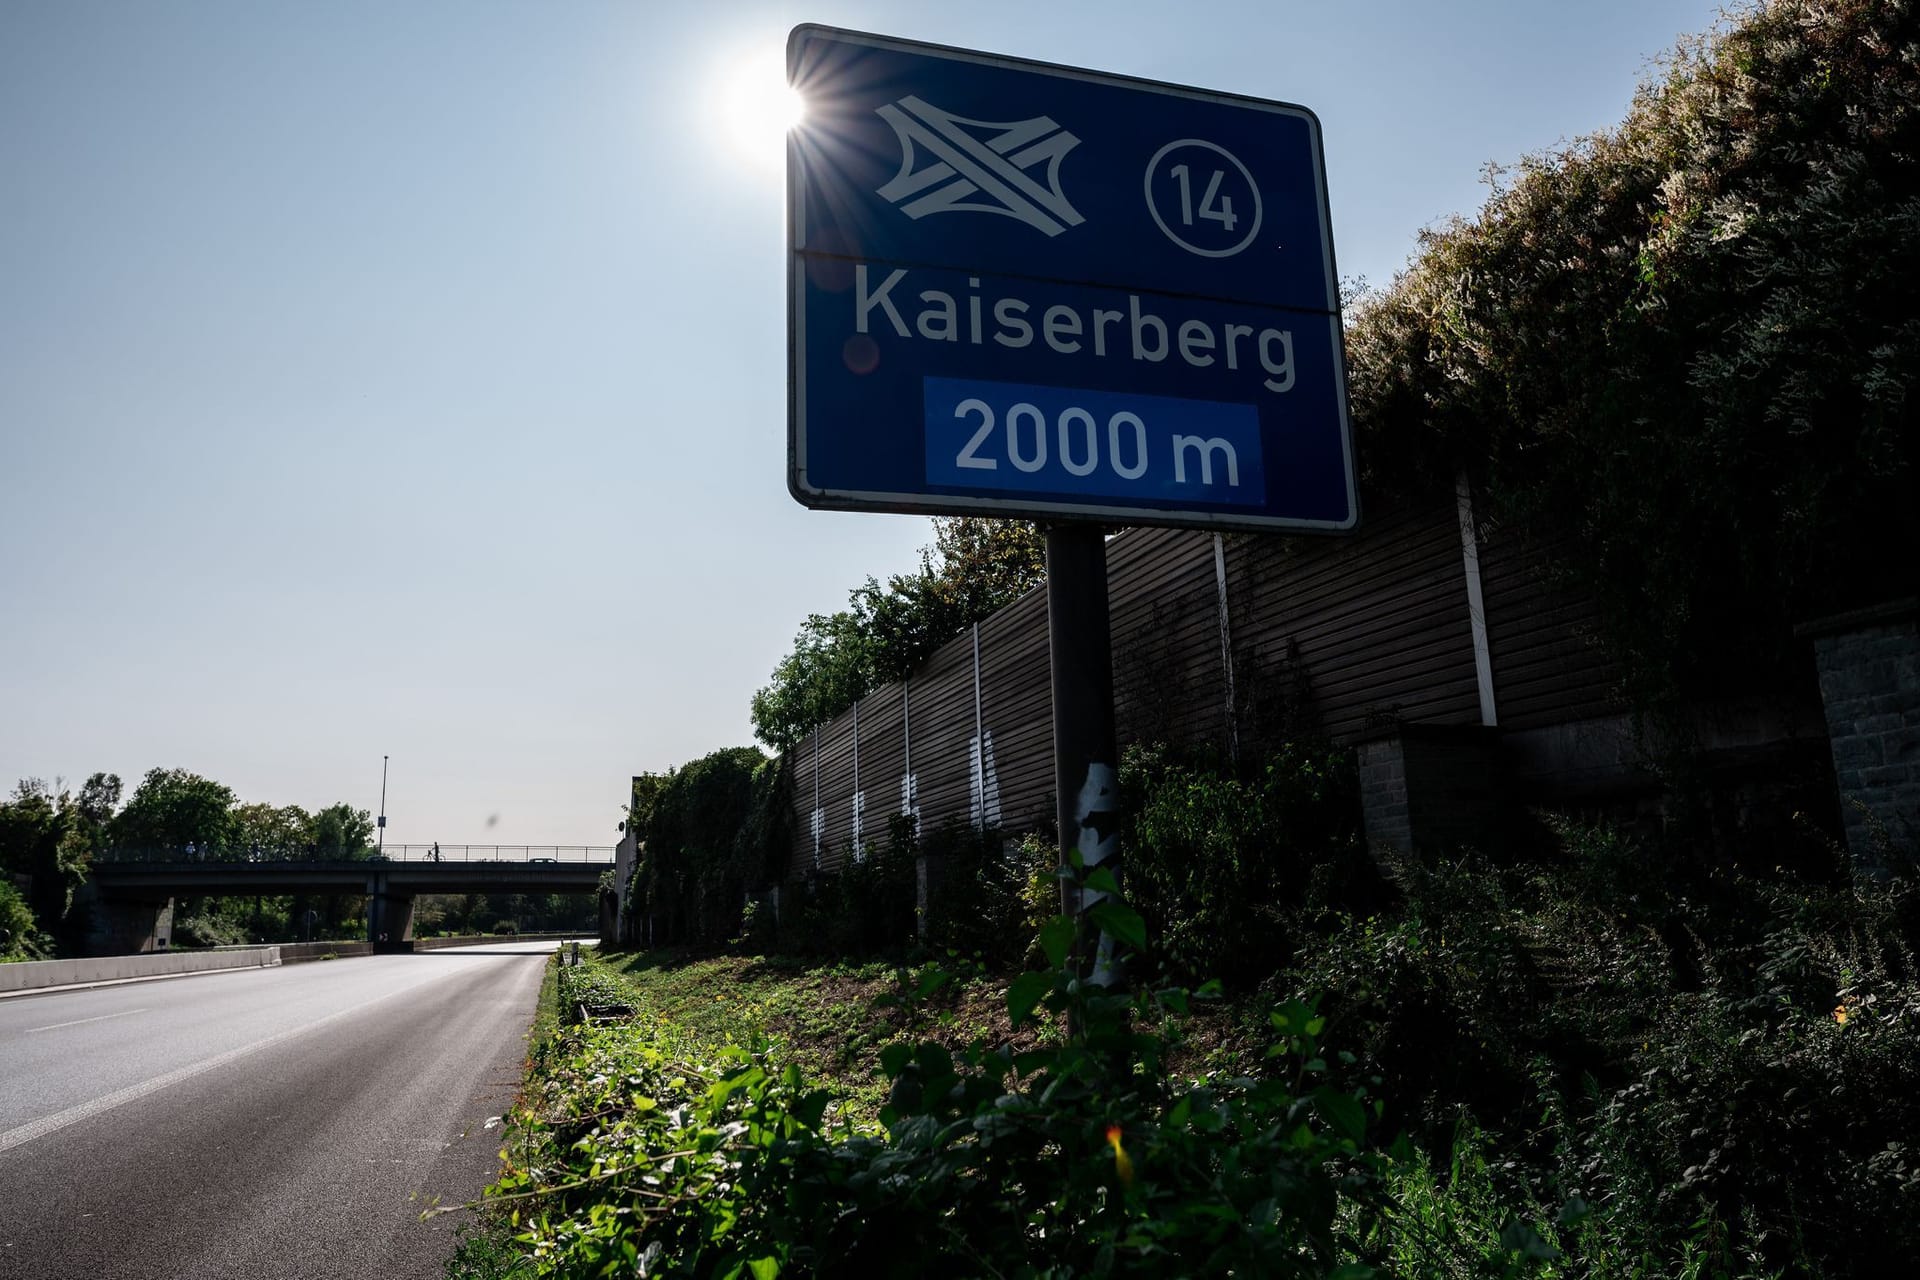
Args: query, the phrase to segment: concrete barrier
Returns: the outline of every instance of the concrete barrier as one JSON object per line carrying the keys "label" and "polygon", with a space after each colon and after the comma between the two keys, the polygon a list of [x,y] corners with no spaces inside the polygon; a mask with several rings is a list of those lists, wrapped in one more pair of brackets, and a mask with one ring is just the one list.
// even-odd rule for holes
{"label": "concrete barrier", "polygon": [[0,993],[58,986],[231,969],[279,966],[281,962],[280,947],[269,946],[234,950],[162,952],[91,958],[0,964]]}
{"label": "concrete barrier", "polygon": [[289,964],[368,955],[372,954],[372,945],[365,941],[325,941],[318,942],[278,944],[282,964]]}

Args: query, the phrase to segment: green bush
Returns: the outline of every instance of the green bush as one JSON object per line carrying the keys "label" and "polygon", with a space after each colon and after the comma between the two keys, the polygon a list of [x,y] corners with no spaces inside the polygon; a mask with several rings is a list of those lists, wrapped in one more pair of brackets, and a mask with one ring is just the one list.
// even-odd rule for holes
{"label": "green bush", "polygon": [[924,939],[932,948],[973,956],[999,967],[1019,967],[1029,959],[1029,947],[1040,925],[1059,912],[1059,851],[1050,840],[1038,834],[1011,841],[997,829],[953,824],[928,833],[915,850],[928,859],[936,886],[929,899]]}
{"label": "green bush", "polygon": [[1396,867],[1401,907],[1334,932],[1292,969],[1296,989],[1326,992],[1322,1009],[1396,1105],[1388,1115],[1444,1163],[1462,1113],[1473,1118],[1547,1201],[1579,1196],[1596,1206],[1592,1220],[1560,1243],[1594,1275],[1634,1274],[1634,1258],[1655,1274],[1698,1265],[1704,1274],[1882,1275],[1920,1248],[1920,1189],[1910,1135],[1920,1134],[1920,988],[1913,888],[1814,884],[1702,870],[1699,858],[1602,828],[1557,822],[1558,858],[1495,867],[1478,857]]}
{"label": "green bush", "polygon": [[719,750],[669,773],[654,790],[644,828],[644,844],[628,896],[634,920],[651,919],[653,942],[718,944],[736,936],[749,890],[766,881],[769,847],[784,847],[784,828],[779,812],[788,807],[784,766],[748,747]]}
{"label": "green bush", "polygon": [[860,956],[902,950],[915,938],[916,887],[915,844],[911,826],[895,818],[886,841],[843,852],[837,870],[818,872],[789,883],[783,888],[778,935],[782,949],[797,954]]}
{"label": "green bush", "polygon": [[[1365,1089],[1330,1086],[1320,1018],[1300,1001],[1272,1011],[1272,1071],[1261,1078],[1171,1079],[1163,1061],[1164,1039],[1141,1029],[1186,1012],[1190,995],[1177,989],[1119,994],[1080,981],[1064,966],[1071,927],[1063,918],[1042,935],[1051,968],[1025,973],[1007,994],[1015,1025],[1044,1013],[1073,1022],[1077,1034],[1025,1051],[979,1043],[957,1055],[936,1042],[891,1044],[881,1055],[890,1090],[881,1128],[858,1128],[834,1117],[834,1101],[766,1047],[694,1045],[664,1022],[563,1031],[529,1087],[521,1123],[537,1139],[488,1195],[512,1223],[525,1275],[584,1277],[640,1274],[701,1276],[1256,1275],[1361,1279],[1384,1248],[1384,1157],[1372,1139],[1375,1104]],[[1138,917],[1114,901],[1105,914],[1119,933],[1138,938]],[[475,1274],[501,1274],[496,1243],[472,1249]]]}
{"label": "green bush", "polygon": [[1379,902],[1383,888],[1360,840],[1358,790],[1350,752],[1323,745],[1286,743],[1239,776],[1220,770],[1212,759],[1154,745],[1128,749],[1120,778],[1132,826],[1123,839],[1122,863],[1128,896],[1146,917],[1160,953],[1187,975],[1230,974],[1246,989],[1288,963],[1300,941],[1329,910]]}
{"label": "green bush", "polygon": [[49,940],[40,931],[30,907],[6,875],[0,875],[0,962],[47,959],[50,948]]}

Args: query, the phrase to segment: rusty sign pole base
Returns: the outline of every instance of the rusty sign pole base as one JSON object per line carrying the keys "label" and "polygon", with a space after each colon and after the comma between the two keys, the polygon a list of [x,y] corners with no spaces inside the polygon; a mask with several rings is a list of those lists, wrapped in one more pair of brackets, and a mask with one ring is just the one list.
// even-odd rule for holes
{"label": "rusty sign pole base", "polygon": [[[1117,876],[1119,807],[1106,552],[1102,528],[1092,524],[1049,525],[1045,538],[1057,815],[1062,850],[1079,849],[1084,872],[1062,880],[1062,910],[1078,917],[1105,895],[1081,889],[1083,874],[1103,864]],[[1080,973],[1104,984],[1118,978],[1110,966],[1111,940],[1095,937],[1083,920],[1074,958]]]}

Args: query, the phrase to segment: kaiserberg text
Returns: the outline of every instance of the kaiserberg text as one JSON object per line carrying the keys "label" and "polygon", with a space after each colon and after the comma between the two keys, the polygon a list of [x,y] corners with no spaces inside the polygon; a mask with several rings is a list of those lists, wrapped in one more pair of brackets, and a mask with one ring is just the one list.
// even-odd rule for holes
{"label": "kaiserberg text", "polygon": [[[1268,376],[1261,383],[1275,394],[1288,392],[1294,384],[1292,332],[1235,323],[1216,325],[1193,318],[1172,324],[1142,307],[1140,297],[1128,293],[1126,311],[1096,308],[1083,315],[1079,308],[1058,304],[1045,306],[1009,296],[992,302],[993,332],[985,331],[982,297],[970,292],[963,300],[939,289],[918,291],[919,309],[910,326],[901,306],[909,307],[910,284],[893,294],[908,278],[908,268],[894,269],[876,286],[871,283],[866,264],[856,266],[855,317],[857,333],[869,334],[875,322],[890,327],[897,337],[980,344],[988,340],[1010,349],[1030,347],[1037,339],[1062,355],[1120,356],[1158,364],[1173,355],[1196,369],[1222,364],[1228,370],[1253,367],[1255,360]],[[978,290],[979,278],[969,277],[969,288]]]}

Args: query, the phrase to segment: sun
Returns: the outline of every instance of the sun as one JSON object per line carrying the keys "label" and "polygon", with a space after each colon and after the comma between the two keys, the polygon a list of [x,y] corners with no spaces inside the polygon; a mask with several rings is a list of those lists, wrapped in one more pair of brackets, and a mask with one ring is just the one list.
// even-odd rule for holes
{"label": "sun", "polygon": [[787,83],[783,53],[773,48],[735,62],[720,76],[718,112],[727,139],[738,157],[753,168],[774,174],[784,167],[786,134],[805,117],[805,102],[801,94]]}

